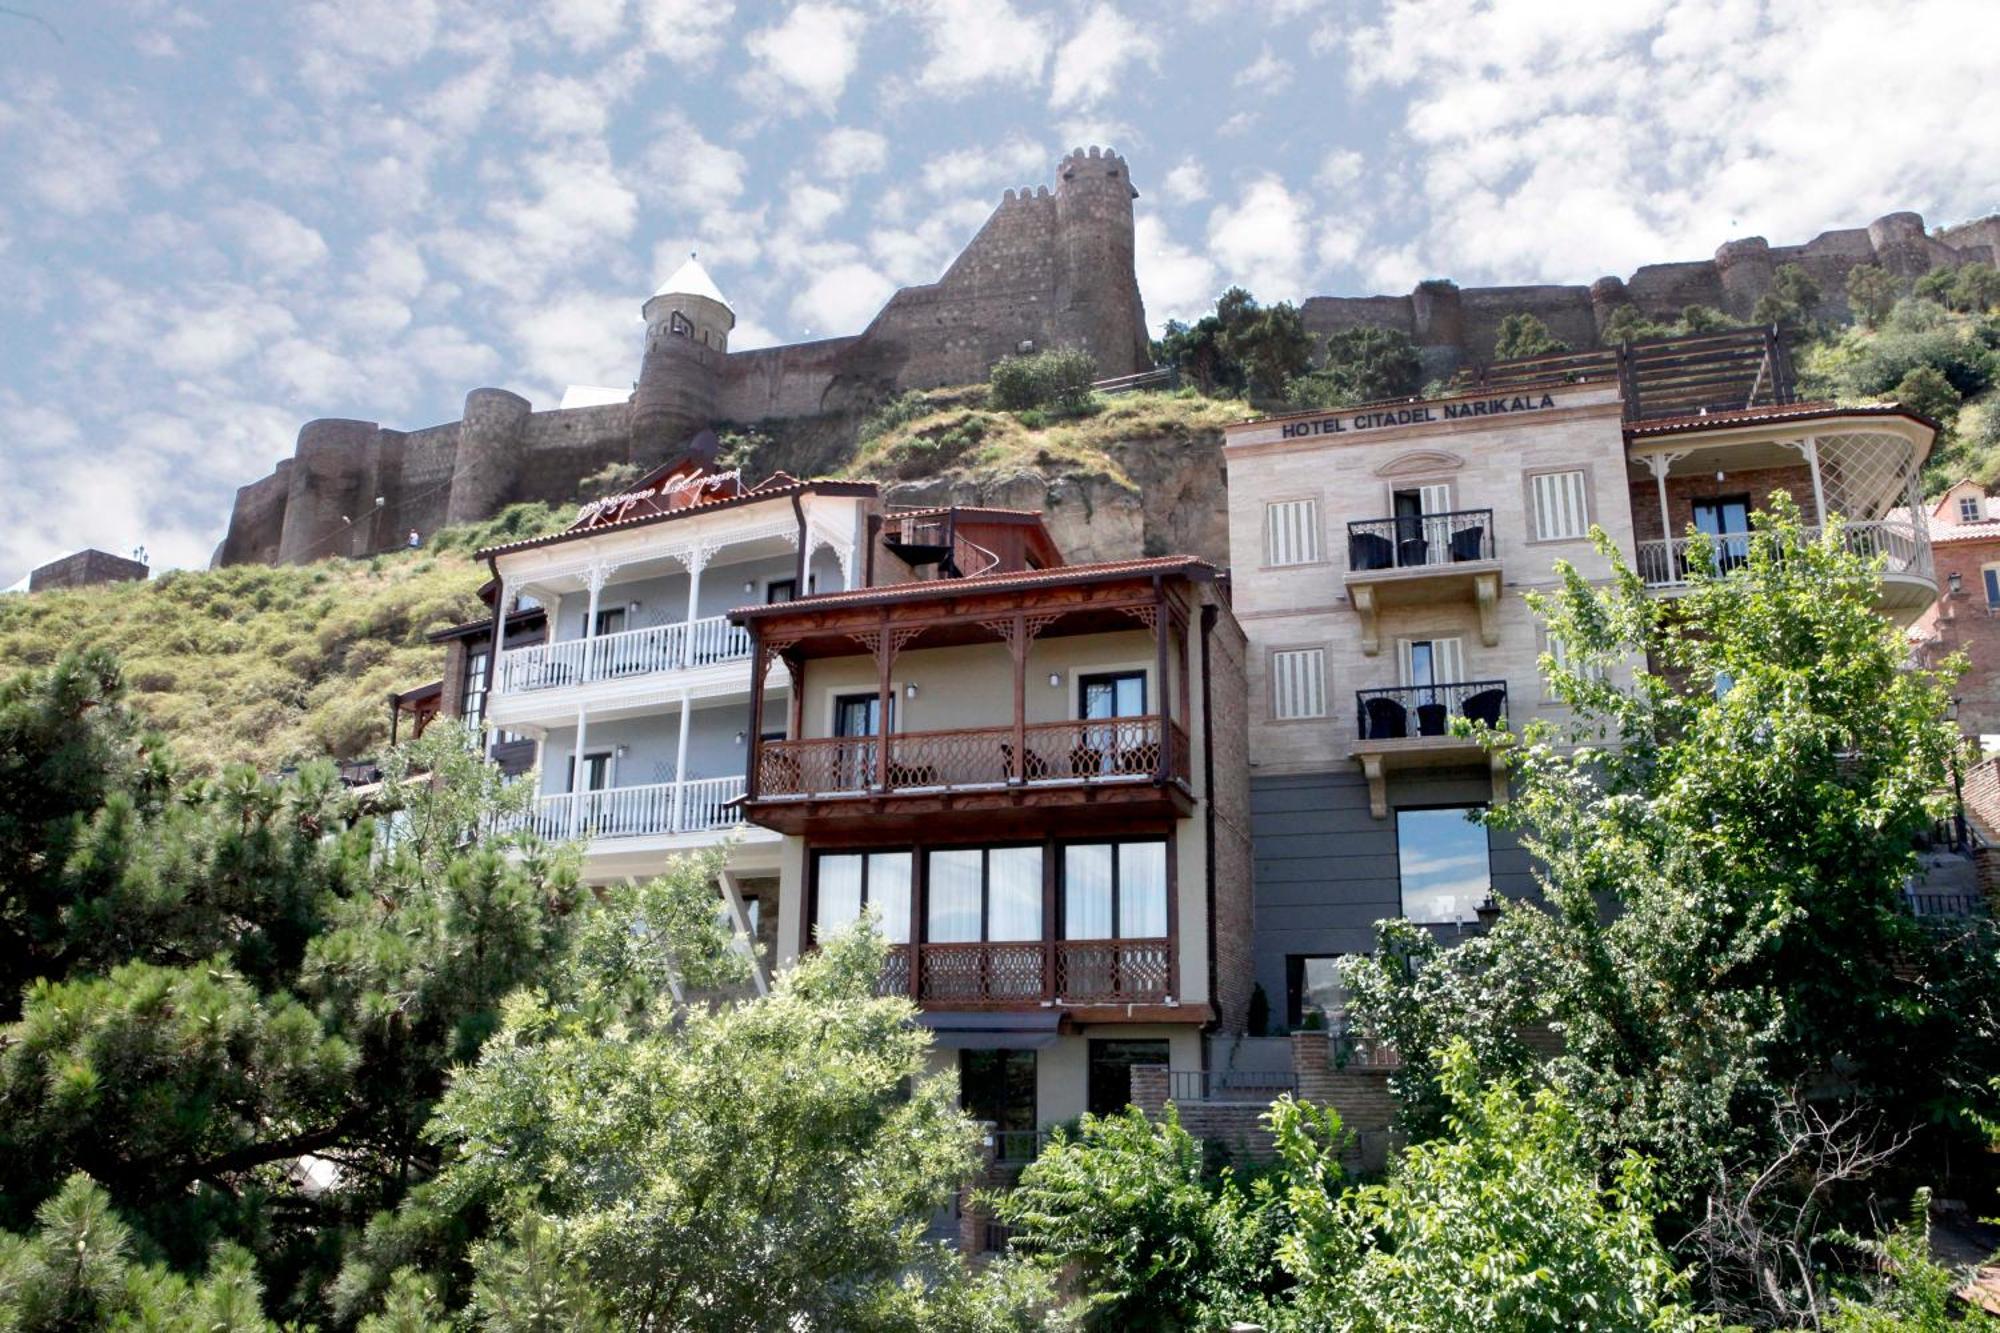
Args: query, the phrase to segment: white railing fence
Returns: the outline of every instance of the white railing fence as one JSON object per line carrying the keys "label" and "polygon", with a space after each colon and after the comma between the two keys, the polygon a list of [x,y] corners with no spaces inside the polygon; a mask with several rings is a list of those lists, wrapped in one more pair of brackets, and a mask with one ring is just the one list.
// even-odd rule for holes
{"label": "white railing fence", "polygon": [[523,824],[544,841],[561,841],[572,837],[598,839],[690,833],[729,828],[741,821],[737,806],[729,804],[744,795],[744,780],[741,776],[601,789],[579,793],[562,793],[539,796],[516,828]]}
{"label": "white railing fence", "polygon": [[[1927,576],[1933,572],[1929,545],[1904,528],[1884,521],[1848,522],[1841,527],[1843,539],[1849,549],[1865,557],[1886,556],[1886,570],[1889,574]],[[1686,585],[1691,537],[1638,541],[1636,567],[1644,583],[1650,587],[1676,587]],[[1710,537],[1711,558],[1727,570],[1748,560],[1749,534]],[[1818,540],[1822,530],[1818,526],[1801,529],[1808,540]]]}
{"label": "white railing fence", "polygon": [[751,649],[748,632],[721,616],[507,650],[499,662],[498,684],[500,693],[519,693],[749,659]]}

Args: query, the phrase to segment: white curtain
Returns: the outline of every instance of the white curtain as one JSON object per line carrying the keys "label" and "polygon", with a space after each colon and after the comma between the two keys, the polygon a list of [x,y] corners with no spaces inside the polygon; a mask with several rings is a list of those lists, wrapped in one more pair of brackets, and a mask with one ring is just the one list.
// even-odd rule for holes
{"label": "white curtain", "polygon": [[927,939],[934,943],[977,942],[981,933],[981,852],[977,849],[930,852],[928,859],[927,905]]}
{"label": "white curtain", "polygon": [[862,857],[858,855],[822,855],[818,862],[818,876],[816,926],[819,934],[829,933],[853,922],[859,915],[862,898]]}
{"label": "white curtain", "polygon": [[910,937],[911,872],[912,854],[908,852],[871,853],[868,859],[868,901],[880,913],[880,927],[886,940],[893,944],[907,944]]}
{"label": "white curtain", "polygon": [[1041,940],[1042,936],[1042,849],[1038,847],[993,848],[989,853],[988,920],[987,939],[999,941]]}
{"label": "white curtain", "polygon": [[1127,938],[1164,938],[1167,934],[1167,901],[1166,848],[1164,842],[1126,843],[1119,848],[1119,928],[1121,936]]}
{"label": "white curtain", "polygon": [[1107,939],[1112,935],[1112,886],[1113,848],[1108,844],[1077,844],[1064,848],[1064,935],[1071,940]]}

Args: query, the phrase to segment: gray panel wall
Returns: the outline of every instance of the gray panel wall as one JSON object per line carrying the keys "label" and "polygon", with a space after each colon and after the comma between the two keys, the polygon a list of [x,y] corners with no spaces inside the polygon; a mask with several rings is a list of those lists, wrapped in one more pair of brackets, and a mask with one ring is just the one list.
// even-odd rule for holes
{"label": "gray panel wall", "polygon": [[[1250,796],[1255,869],[1254,952],[1256,976],[1270,1000],[1274,1024],[1285,1018],[1287,955],[1365,953],[1373,947],[1375,921],[1401,913],[1395,809],[1490,803],[1492,782],[1482,770],[1432,772],[1389,776],[1389,816],[1379,820],[1370,815],[1367,783],[1358,770],[1252,778]],[[1510,897],[1534,895],[1529,858],[1510,833],[1488,829],[1494,892]],[[1439,931],[1447,939],[1459,933],[1444,926]]]}
{"label": "gray panel wall", "polygon": [[[627,754],[617,759],[613,784],[622,788],[673,780],[679,729],[678,713],[670,710],[648,716],[589,722],[586,744],[590,753],[613,750],[618,745],[628,746]],[[735,741],[747,722],[747,707],[740,701],[695,707],[690,720],[687,777],[694,780],[743,776],[747,760],[746,746]],[[551,728],[542,748],[541,792],[546,795],[566,792],[569,760],[574,747],[575,728]]]}

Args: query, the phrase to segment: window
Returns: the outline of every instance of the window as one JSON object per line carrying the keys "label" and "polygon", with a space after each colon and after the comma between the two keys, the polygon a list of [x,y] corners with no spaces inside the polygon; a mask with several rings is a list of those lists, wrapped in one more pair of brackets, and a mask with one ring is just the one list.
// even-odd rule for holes
{"label": "window", "polygon": [[[961,1050],[959,1062],[961,1108],[973,1119],[992,1123],[996,1132],[1005,1135],[1026,1135],[1036,1130],[1036,1056],[1032,1050]],[[1002,1141],[1000,1147],[1004,1150],[1019,1146]]]}
{"label": "window", "polygon": [[1271,671],[1273,686],[1273,716],[1279,719],[1322,717],[1326,711],[1324,668],[1324,650],[1320,649],[1275,651],[1271,656]]}
{"label": "window", "polygon": [[1091,1039],[1088,1044],[1087,1109],[1094,1115],[1114,1115],[1122,1112],[1131,1102],[1131,1067],[1140,1064],[1169,1066],[1169,1043],[1165,1040],[1111,1040]]}
{"label": "window", "polygon": [[1063,938],[1072,940],[1165,938],[1167,934],[1167,897],[1166,846],[1164,841],[1076,844],[1063,847]]}
{"label": "window", "polygon": [[462,717],[475,733],[480,729],[483,719],[489,658],[488,649],[482,648],[468,652],[462,692]]}
{"label": "window", "polygon": [[1718,568],[1723,572],[1739,567],[1747,561],[1750,503],[1749,495],[1695,499],[1691,506],[1693,523],[1698,531],[1710,536],[1716,553]]}
{"label": "window", "polygon": [[815,929],[820,935],[855,922],[865,907],[874,907],[880,915],[879,927],[888,943],[907,944],[910,939],[910,915],[912,854],[907,851],[819,854],[815,862]]}
{"label": "window", "polygon": [[626,609],[622,607],[601,609],[597,614],[594,633],[598,636],[620,633],[625,629]]}
{"label": "window", "polygon": [[1457,683],[1465,680],[1460,639],[1454,637],[1425,640],[1403,640],[1399,642],[1400,665],[1403,684],[1407,686],[1429,686]]}
{"label": "window", "polygon": [[1287,1025],[1294,1029],[1306,1026],[1309,1014],[1319,1016],[1313,1026],[1336,1030],[1345,1022],[1346,992],[1340,969],[1341,955],[1304,956],[1292,955],[1287,958]]}
{"label": "window", "polygon": [[1266,563],[1273,567],[1313,563],[1320,559],[1317,502],[1313,498],[1269,503],[1266,508]]}
{"label": "window", "polygon": [[1978,522],[1982,516],[1982,507],[1980,497],[1972,496],[1961,496],[1958,501],[1958,513],[1959,521],[1965,523]]}
{"label": "window", "polygon": [[1579,470],[1534,475],[1530,480],[1536,539],[1544,541],[1575,539],[1586,535],[1589,523],[1585,497],[1585,473]]}
{"label": "window", "polygon": [[1984,588],[1989,608],[2000,608],[2000,567],[1988,566],[1982,570]]}
{"label": "window", "polygon": [[[611,762],[611,752],[587,753],[584,758],[585,772],[585,784],[583,791],[599,791],[607,789]],[[576,761],[574,755],[569,759],[568,776],[568,791],[576,792]]]}
{"label": "window", "polygon": [[1490,854],[1486,827],[1470,819],[1479,807],[1397,810],[1397,845],[1403,915],[1417,924],[1446,924],[1475,920],[1476,910],[1491,894]]}
{"label": "window", "polygon": [[928,853],[926,891],[927,912],[925,941],[937,943],[1040,940],[1043,936],[1042,917],[1043,849],[1039,846],[939,850]]}
{"label": "window", "polygon": [[1143,671],[1083,675],[1079,681],[1079,716],[1081,720],[1144,716],[1146,712],[1146,679]]}
{"label": "window", "polygon": [[791,602],[797,598],[797,579],[788,578],[771,580],[766,584],[766,604],[772,604]]}

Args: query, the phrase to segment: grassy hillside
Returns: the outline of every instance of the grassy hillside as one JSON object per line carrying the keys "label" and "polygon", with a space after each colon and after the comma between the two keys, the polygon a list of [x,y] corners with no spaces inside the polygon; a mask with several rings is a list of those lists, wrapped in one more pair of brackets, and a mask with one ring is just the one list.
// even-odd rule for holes
{"label": "grassy hillside", "polygon": [[491,521],[438,533],[429,549],[357,561],[329,560],[306,566],[173,571],[147,582],[0,598],[0,660],[14,667],[41,666],[71,647],[106,646],[122,658],[133,707],[169,737],[183,762],[206,771],[237,760],[268,770],[314,756],[352,757],[369,753],[387,740],[387,694],[437,678],[443,653],[425,634],[482,614],[476,591],[488,573],[469,556],[482,545],[554,529],[568,516],[533,504],[514,507]]}

